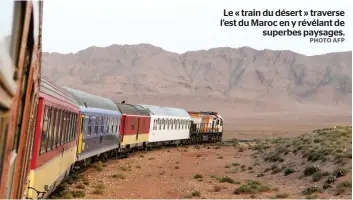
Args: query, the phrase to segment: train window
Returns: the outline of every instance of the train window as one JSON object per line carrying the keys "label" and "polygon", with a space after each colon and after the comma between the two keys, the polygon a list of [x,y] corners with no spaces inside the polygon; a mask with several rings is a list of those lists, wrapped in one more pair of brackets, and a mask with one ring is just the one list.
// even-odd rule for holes
{"label": "train window", "polygon": [[111,133],[114,133],[114,124],[115,118],[111,118]]}
{"label": "train window", "polygon": [[99,131],[102,135],[103,134],[104,128],[104,118],[102,115],[101,120],[101,125]]}
{"label": "train window", "polygon": [[61,134],[62,136],[63,128],[63,112],[64,114],[63,110],[60,109],[59,116],[58,129],[56,137],[56,147],[60,146]]}
{"label": "train window", "polygon": [[72,135],[74,135],[76,133],[76,129],[75,129],[77,121],[77,114],[72,112],[70,112],[69,119],[69,129],[66,131],[68,132],[67,135],[67,142],[71,142],[73,140]]}
{"label": "train window", "polygon": [[49,106],[45,106],[43,119],[42,132],[41,139],[40,154],[43,154],[46,150],[47,141],[49,134],[50,116],[49,117],[50,112],[50,108]]}
{"label": "train window", "polygon": [[111,133],[111,125],[110,127],[111,122],[111,118],[109,117],[107,120],[107,134]]}
{"label": "train window", "polygon": [[70,112],[70,129],[68,131],[68,142],[70,142],[74,140],[75,135],[76,131],[75,130],[77,129],[75,129],[77,121],[75,120],[77,120],[77,116],[76,113],[74,113]]}
{"label": "train window", "polygon": [[74,136],[73,136],[75,132],[74,125],[78,122],[74,119],[76,118],[76,114],[72,112],[70,112],[69,115],[69,127],[67,133],[68,131],[67,138],[67,142],[71,142],[72,141]]}
{"label": "train window", "polygon": [[48,151],[52,149],[52,142],[53,134],[55,126],[55,122],[56,110],[55,108],[51,108],[51,114],[49,119],[50,123],[49,133],[46,150]]}
{"label": "train window", "polygon": [[107,116],[105,119],[105,132],[104,130],[105,134],[108,134],[109,126],[109,119]]}
{"label": "train window", "polygon": [[94,134],[98,134],[99,124],[99,118],[97,115],[95,118],[95,128],[94,132],[95,130]]}
{"label": "train window", "polygon": [[70,140],[70,135],[72,127],[72,112],[67,112],[67,127],[66,129],[64,142],[65,144],[69,142]]}
{"label": "train window", "polygon": [[76,113],[71,113],[70,116],[70,129],[68,131],[69,142],[73,141],[75,137],[76,129],[75,129],[77,121],[77,117]]}
{"label": "train window", "polygon": [[131,126],[131,130],[134,130],[134,118],[132,118]]}
{"label": "train window", "polygon": [[69,122],[68,115],[68,111],[64,110],[63,113],[63,125],[60,144],[61,145],[65,144],[65,140],[67,136],[68,122]]}
{"label": "train window", "polygon": [[87,135],[90,136],[91,134],[91,129],[92,121],[92,117],[88,117],[88,126]]}
{"label": "train window", "polygon": [[116,121],[116,128],[115,132],[118,133],[118,132],[119,128],[118,130],[119,122],[117,118]]}
{"label": "train window", "polygon": [[157,122],[157,129],[160,130],[161,130],[161,122],[158,117]]}
{"label": "train window", "polygon": [[[71,116],[71,122],[70,135],[75,135],[76,131],[76,128],[78,116],[76,113],[72,113]],[[81,123],[82,123],[83,129],[84,129],[85,122],[84,118],[81,119],[83,119]],[[69,142],[70,142],[74,139],[73,137],[75,136],[71,136],[70,138],[69,136]],[[83,132],[85,130],[82,130],[82,134]]]}
{"label": "train window", "polygon": [[78,115],[77,113],[73,113],[72,127],[71,132],[71,140],[69,141],[74,141],[76,138],[77,125]]}

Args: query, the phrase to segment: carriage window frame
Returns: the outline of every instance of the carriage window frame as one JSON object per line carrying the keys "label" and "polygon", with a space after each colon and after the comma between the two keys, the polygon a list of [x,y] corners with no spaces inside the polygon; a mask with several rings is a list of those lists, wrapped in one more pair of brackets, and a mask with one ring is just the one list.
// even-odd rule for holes
{"label": "carriage window frame", "polygon": [[101,121],[99,130],[100,134],[104,134],[104,121],[105,117],[103,116],[102,115],[100,119]]}
{"label": "carriage window frame", "polygon": [[56,120],[55,121],[56,117],[57,109],[54,107],[53,106],[51,110],[50,121],[51,121],[50,126],[48,138],[47,140],[46,151],[47,152],[52,150],[52,147],[53,141],[52,141],[54,133]]}
{"label": "carriage window frame", "polygon": [[71,114],[73,112],[67,111],[66,115],[67,121],[66,119],[67,123],[67,127],[66,130],[64,134],[65,134],[64,144],[65,142],[65,144],[69,142],[71,130],[72,127],[71,126],[72,119]]}
{"label": "carriage window frame", "polygon": [[135,127],[134,120],[136,118],[132,117],[131,126],[131,130],[133,131]]}
{"label": "carriage window frame", "polygon": [[72,113],[72,128],[70,134],[71,132],[70,142],[74,141],[76,138],[76,132],[77,128],[76,130],[77,124],[78,114],[76,113]]}
{"label": "carriage window frame", "polygon": [[94,135],[98,135],[99,129],[99,117],[97,116],[95,116],[95,121],[94,125],[95,123],[94,131]]}
{"label": "carriage window frame", "polygon": [[43,118],[43,122],[44,124],[44,120],[46,116],[46,108],[47,110],[47,116],[48,120],[47,125],[47,135],[44,142],[43,138],[42,140],[43,134],[43,128],[42,126],[41,134],[40,151],[39,150],[40,154],[40,155],[45,153],[47,150],[47,144],[48,142],[51,122],[50,115],[51,117],[51,107],[49,105],[45,105]]}
{"label": "carriage window frame", "polygon": [[67,125],[68,127],[67,122],[68,122],[67,113],[68,111],[67,110],[63,110],[63,118],[62,125],[63,123],[62,133],[60,139],[60,145],[61,145],[65,144],[65,140],[67,133]]}

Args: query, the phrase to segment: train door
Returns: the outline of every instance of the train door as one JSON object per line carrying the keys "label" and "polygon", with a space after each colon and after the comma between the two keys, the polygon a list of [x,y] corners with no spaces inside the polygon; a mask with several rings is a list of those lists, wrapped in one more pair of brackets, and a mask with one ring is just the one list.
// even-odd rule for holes
{"label": "train door", "polygon": [[140,118],[139,117],[137,121],[137,125],[136,138],[136,142],[138,139],[139,132],[140,124]]}
{"label": "train door", "polygon": [[80,128],[78,129],[79,133],[77,147],[77,154],[80,154],[82,150],[83,144],[82,146],[83,138],[84,128],[85,116],[83,113],[81,116],[80,122],[81,120],[80,124]]}

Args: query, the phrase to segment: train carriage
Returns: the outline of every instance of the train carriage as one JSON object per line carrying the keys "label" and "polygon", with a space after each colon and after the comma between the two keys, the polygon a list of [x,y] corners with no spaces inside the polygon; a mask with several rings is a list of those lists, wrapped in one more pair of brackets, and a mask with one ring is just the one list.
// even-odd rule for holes
{"label": "train carriage", "polygon": [[221,140],[223,132],[223,120],[221,116],[217,113],[215,112],[192,112],[190,111],[188,112],[191,118],[190,137],[193,142],[196,140],[196,142],[209,141],[216,142]]}
{"label": "train carriage", "polygon": [[38,102],[39,81],[41,70],[41,33],[43,1],[0,1],[1,30],[0,33],[0,199],[6,199],[11,198],[15,199],[22,198],[26,187],[30,165],[30,159],[34,135],[34,126],[36,122],[36,110]]}
{"label": "train carriage", "polygon": [[121,113],[115,103],[109,99],[90,94],[85,92],[66,87],[64,87],[76,100],[79,104],[82,115],[81,120],[82,125],[78,141],[77,157],[78,165],[86,165],[91,163],[92,159],[102,156],[107,157],[112,153],[117,153],[120,145],[120,138],[119,129],[121,117]]}
{"label": "train carriage", "polygon": [[63,89],[57,86],[44,77],[42,77],[40,85],[39,102],[38,108],[32,159],[29,183],[29,188],[27,194],[27,198],[36,198],[45,197],[69,174],[71,168],[76,160],[76,152],[77,146],[76,141],[79,124],[79,120],[80,112],[78,104],[72,96]]}
{"label": "train carriage", "polygon": [[148,139],[148,146],[157,146],[165,144],[177,144],[185,142],[189,139],[189,134],[190,122],[191,118],[187,111],[178,108],[162,107],[150,105],[139,105],[146,109],[150,114],[151,118],[150,127],[150,131]]}
{"label": "train carriage", "polygon": [[148,136],[150,128],[150,122],[151,118],[147,110],[141,106],[122,103],[116,103],[122,114],[120,130],[121,140],[121,146],[120,148],[124,151],[134,148],[145,148],[148,141]]}

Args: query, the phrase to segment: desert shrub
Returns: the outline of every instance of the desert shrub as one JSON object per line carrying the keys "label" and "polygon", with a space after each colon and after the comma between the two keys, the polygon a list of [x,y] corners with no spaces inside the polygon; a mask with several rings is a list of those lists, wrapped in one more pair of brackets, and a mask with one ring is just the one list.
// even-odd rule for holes
{"label": "desert shrub", "polygon": [[85,189],[85,185],[81,184],[80,184],[75,187],[78,189]]}
{"label": "desert shrub", "polygon": [[278,193],[280,194],[276,194],[276,198],[278,198],[283,199],[288,197],[290,195],[286,193]]}
{"label": "desert shrub", "polygon": [[280,172],[283,171],[279,168],[274,168],[271,172],[271,174],[275,174]]}
{"label": "desert shrub", "polygon": [[336,177],[337,176],[332,175],[328,176],[328,177],[325,182],[325,183],[330,184],[335,182],[336,181]]}
{"label": "desert shrub", "polygon": [[325,190],[329,188],[332,188],[332,185],[328,183],[324,183],[323,186],[324,191]]}
{"label": "desert shrub", "polygon": [[85,197],[85,193],[82,191],[77,190],[75,191],[71,191],[72,196],[75,198],[81,198]]}
{"label": "desert shrub", "polygon": [[194,191],[193,193],[192,191],[192,196],[199,197],[200,197],[200,192],[198,191]]}
{"label": "desert shrub", "polygon": [[283,162],[284,160],[279,154],[275,153],[273,154],[268,155],[270,156],[265,157],[265,159],[263,160],[271,162],[275,162],[280,161],[278,162]]}
{"label": "desert shrub", "polygon": [[93,190],[93,194],[96,194],[103,195],[104,192],[103,189],[96,188]]}
{"label": "desert shrub", "polygon": [[100,189],[104,189],[105,188],[104,184],[99,184],[95,186],[95,188]]}
{"label": "desert shrub", "polygon": [[336,187],[339,188],[351,188],[352,187],[352,183],[350,181],[346,180],[347,181],[343,181],[339,183],[338,183]]}
{"label": "desert shrub", "polygon": [[194,176],[194,180],[195,179],[203,178],[203,175],[199,174],[195,174]]}
{"label": "desert shrub", "polygon": [[237,194],[253,194],[259,192],[264,192],[269,191],[271,190],[269,186],[261,184],[260,182],[251,180],[248,180],[247,183],[240,186],[232,193]]}
{"label": "desert shrub", "polygon": [[286,176],[290,174],[295,172],[295,170],[289,167],[290,168],[286,168],[284,171],[284,176]]}
{"label": "desert shrub", "polygon": [[117,174],[112,175],[113,178],[116,178],[125,179],[125,175],[119,173]]}
{"label": "desert shrub", "polygon": [[227,176],[223,176],[225,177],[221,177],[219,180],[219,182],[224,183],[222,182],[235,183],[235,181],[231,178]]}
{"label": "desert shrub", "polygon": [[322,191],[317,187],[315,186],[312,187],[309,187],[304,190],[303,193],[305,195],[310,195],[314,193]]}
{"label": "desert shrub", "polygon": [[323,172],[319,171],[317,173],[316,171],[313,175],[312,173],[312,181],[315,182],[320,181],[323,176]]}
{"label": "desert shrub", "polygon": [[347,171],[347,170],[343,168],[339,168],[333,171],[335,172],[331,173],[338,178],[346,175]]}
{"label": "desert shrub", "polygon": [[308,166],[310,167],[306,167],[304,171],[304,175],[307,176],[309,176],[315,173],[316,172],[321,171],[321,169],[317,166]]}
{"label": "desert shrub", "polygon": [[221,187],[219,186],[214,186],[213,190],[214,192],[218,192],[221,191]]}

